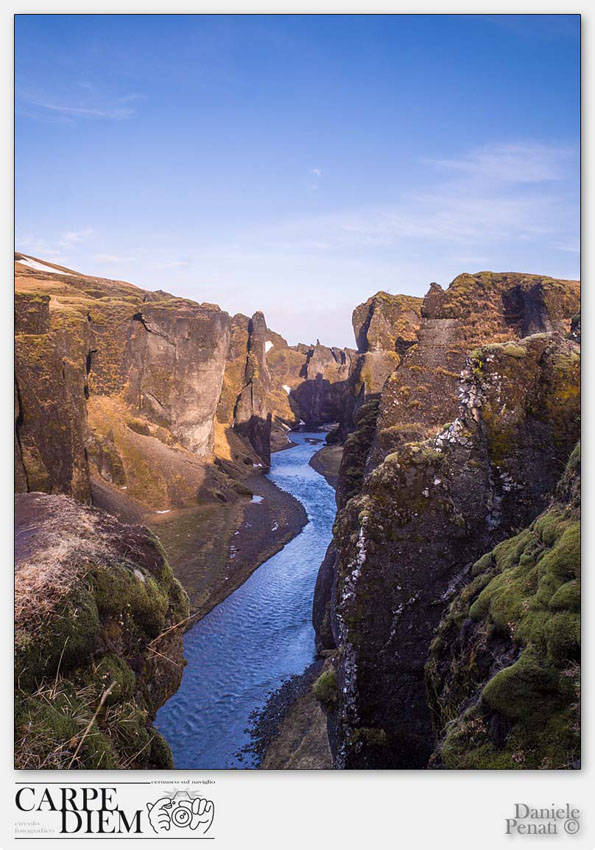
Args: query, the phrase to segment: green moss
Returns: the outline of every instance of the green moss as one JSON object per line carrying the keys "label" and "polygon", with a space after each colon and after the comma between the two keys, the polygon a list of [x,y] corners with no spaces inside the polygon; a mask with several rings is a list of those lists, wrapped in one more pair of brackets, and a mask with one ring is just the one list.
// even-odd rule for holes
{"label": "green moss", "polygon": [[145,436],[151,436],[151,429],[146,421],[141,419],[135,418],[129,418],[126,422],[127,426],[136,433]]}
{"label": "green moss", "polygon": [[515,719],[529,716],[536,711],[536,707],[546,699],[551,701],[560,698],[560,680],[558,671],[545,664],[533,650],[526,650],[517,662],[496,674],[486,685],[482,693],[483,700],[491,708],[508,718]]}
{"label": "green moss", "polygon": [[332,669],[322,673],[313,686],[313,693],[317,700],[327,709],[332,709],[337,705],[338,699],[338,688],[336,671]]}
{"label": "green moss", "polygon": [[99,630],[99,615],[97,605],[93,595],[87,587],[73,592],[57,610],[39,634],[34,637],[25,632],[18,632],[15,637],[15,677],[20,686],[32,688],[48,673],[56,670],[59,664],[62,671],[70,670],[87,661],[95,643]]}
{"label": "green moss", "polygon": [[340,469],[340,478],[338,494],[338,501],[340,506],[345,505],[349,499],[356,495],[361,489],[366,460],[376,432],[376,423],[378,415],[379,405],[379,399],[370,399],[361,406],[354,415],[355,430],[348,436],[345,442],[343,457]]}
{"label": "green moss", "polygon": [[151,741],[150,758],[153,769],[162,770],[170,770],[174,768],[174,764],[170,746],[160,733],[153,729],[153,737]]}
{"label": "green moss", "polygon": [[163,627],[168,606],[168,594],[157,583],[154,578],[148,575],[138,576],[128,567],[123,565],[117,565],[108,570],[98,570],[94,576],[95,594],[98,610],[103,617],[110,617],[118,620],[122,618],[132,634],[155,637],[159,634]]}
{"label": "green moss", "polygon": [[579,612],[581,603],[581,593],[579,581],[575,579],[562,584],[550,598],[549,605],[550,610],[567,610],[573,612]]}
{"label": "green moss", "polygon": [[440,451],[430,446],[426,446],[422,448],[421,454],[421,458],[425,463],[434,465],[443,463],[445,459],[444,454]]}
{"label": "green moss", "polygon": [[[578,667],[580,648],[580,532],[577,503],[565,501],[555,503],[527,529],[489,551],[472,567],[472,581],[456,596],[437,631],[426,667],[428,693],[441,739],[437,752],[446,767],[481,769],[556,768],[569,767],[580,754],[579,724]],[[494,744],[488,727],[493,716],[505,718],[509,730],[502,742]],[[574,468],[561,491],[572,498],[577,489],[578,458],[574,453],[569,465]],[[487,678],[485,669],[497,669],[498,657],[506,660],[503,668]],[[456,640],[461,629],[467,630],[463,646]],[[493,653],[494,660],[486,667],[486,659]]]}
{"label": "green moss", "polygon": [[351,733],[349,741],[350,745],[354,745],[361,741],[368,746],[386,746],[388,739],[385,730],[378,728],[361,727],[357,728]]}
{"label": "green moss", "polygon": [[564,515],[562,511],[553,509],[544,514],[535,521],[534,526],[534,530],[545,546],[551,547],[563,533],[566,525],[564,522]]}
{"label": "green moss", "polygon": [[[50,768],[84,767],[88,769],[114,769],[120,766],[118,757],[109,738],[100,727],[97,721],[91,722],[95,711],[95,703],[88,700],[88,693],[76,690],[71,683],[59,679],[53,688],[28,696],[23,696],[22,692],[17,692],[15,703],[15,730],[20,747],[17,757],[17,766],[29,767],[36,766]],[[21,766],[18,761],[18,756],[27,758],[27,762]]]}
{"label": "green moss", "polygon": [[521,345],[511,342],[504,343],[496,343],[483,346],[483,352],[499,352],[504,354],[504,355],[518,359],[525,357],[527,354],[527,348]]}
{"label": "green moss", "polygon": [[93,671],[93,681],[99,683],[107,687],[111,687],[111,691],[106,701],[108,705],[129,700],[133,697],[136,679],[132,670],[124,659],[112,654],[104,656]]}

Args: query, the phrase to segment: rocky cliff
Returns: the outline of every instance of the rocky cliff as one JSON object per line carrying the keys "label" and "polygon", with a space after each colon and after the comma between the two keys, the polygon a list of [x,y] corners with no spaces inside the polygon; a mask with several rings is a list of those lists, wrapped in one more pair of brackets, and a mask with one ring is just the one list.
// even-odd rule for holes
{"label": "rocky cliff", "polygon": [[169,747],[152,725],[157,710],[178,688],[184,666],[182,634],[188,612],[188,598],[173,576],[159,542],[146,528],[121,525],[116,519],[65,496],[30,493],[16,496],[15,655],[15,767],[22,769],[163,769],[173,767]]}
{"label": "rocky cliff", "polygon": [[357,345],[358,359],[354,387],[356,397],[364,399],[381,392],[387,378],[398,366],[401,358],[411,346],[418,342],[418,336],[422,299],[413,296],[391,295],[385,292],[379,292],[354,309],[352,322]]}
{"label": "rocky cliff", "polygon": [[437,741],[429,766],[436,768],[562,769],[579,766],[580,752],[580,447],[575,447],[551,504],[531,525],[496,546],[474,564],[442,618],[431,646],[425,672]]}
{"label": "rocky cliff", "polygon": [[[268,329],[263,314],[229,316],[215,305],[200,304],[159,291],[150,293],[127,283],[96,278],[17,254],[15,265],[16,398],[15,403],[15,480],[17,492],[36,491],[71,494],[81,501],[90,501],[93,480],[96,500],[110,509],[126,500],[154,510],[187,507],[200,502],[234,500],[246,490],[237,484],[256,467],[266,469],[270,460],[271,438],[276,449],[287,445],[286,431],[305,416],[313,426],[339,414],[342,387],[349,370],[346,352],[302,346],[290,348],[283,338]],[[300,391],[311,383],[323,389]],[[291,397],[302,392],[302,403]]]}
{"label": "rocky cliff", "polygon": [[266,341],[267,329],[264,315],[259,311],[248,322],[248,338],[242,386],[237,398],[234,410],[234,427],[237,433],[246,437],[254,450],[267,467],[270,462],[270,444],[272,415],[269,403],[269,395],[271,391],[271,379],[266,358]]}
{"label": "rocky cliff", "polygon": [[15,265],[16,299],[15,304],[17,417],[16,422],[17,490],[70,494],[83,501],[91,500],[90,479],[96,479],[122,497],[158,511],[194,503],[200,495],[211,499],[217,491],[234,493],[234,481],[213,466],[214,418],[223,378],[230,333],[230,318],[212,305],[200,305],[160,293],[147,293],[127,283],[93,278],[39,263],[43,270],[30,268],[17,257]]}
{"label": "rocky cliff", "polygon": [[17,293],[15,303],[15,483],[18,491],[37,490],[53,493],[70,493],[83,502],[90,500],[90,479],[85,449],[87,437],[87,416],[85,399],[88,392],[86,366],[91,336],[88,319],[83,314],[67,320],[60,314],[50,330],[50,299],[48,295],[34,292]]}
{"label": "rocky cliff", "polygon": [[335,659],[337,690],[331,722],[337,767],[425,767],[435,745],[424,675],[433,634],[452,595],[464,583],[473,563],[493,546],[530,523],[544,509],[578,437],[579,395],[579,354],[571,335],[571,319],[578,309],[578,284],[528,276],[483,274],[459,276],[445,292],[433,284],[422,305],[420,325],[383,388],[380,399],[370,399],[355,418],[355,429],[346,442],[338,492],[339,509],[332,543],[318,578],[314,604],[314,620],[319,650],[337,648]]}

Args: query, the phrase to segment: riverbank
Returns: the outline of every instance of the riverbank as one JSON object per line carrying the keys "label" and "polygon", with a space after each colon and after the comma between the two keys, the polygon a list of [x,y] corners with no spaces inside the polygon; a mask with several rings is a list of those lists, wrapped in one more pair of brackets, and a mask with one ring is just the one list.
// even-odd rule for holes
{"label": "riverbank", "polygon": [[151,518],[150,526],[162,542],[174,572],[188,593],[194,621],[200,619],[241,585],[262,564],[279,551],[301,531],[307,521],[306,512],[297,499],[277,487],[264,476],[254,475],[242,482],[255,494],[252,500],[240,502],[230,506],[214,505],[201,506]]}
{"label": "riverbank", "polygon": [[254,494],[252,498],[242,499],[232,503],[207,503],[184,509],[172,510],[162,514],[147,511],[123,496],[118,499],[118,493],[99,482],[93,484],[94,504],[115,515],[123,522],[145,525],[159,537],[175,576],[182,584],[190,598],[191,623],[200,619],[241,585],[263,563],[279,551],[299,533],[307,522],[307,515],[301,503],[290,494],[277,487],[263,475],[254,474],[241,482]]}
{"label": "riverbank", "polygon": [[301,674],[292,677],[270,696],[262,711],[254,718],[250,731],[252,742],[248,750],[255,754],[258,766],[263,770],[318,769],[332,769],[333,765],[328,741],[326,718],[312,691],[314,683],[323,670],[324,659],[318,659]]}
{"label": "riverbank", "polygon": [[320,474],[324,477],[327,482],[336,490],[338,479],[340,466],[343,455],[343,445],[324,445],[320,450],[313,455],[309,462],[312,467]]}

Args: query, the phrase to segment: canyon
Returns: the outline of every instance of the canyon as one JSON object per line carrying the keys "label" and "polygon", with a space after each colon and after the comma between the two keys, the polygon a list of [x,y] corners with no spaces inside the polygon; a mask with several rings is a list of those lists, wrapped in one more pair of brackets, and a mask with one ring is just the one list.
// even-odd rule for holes
{"label": "canyon", "polygon": [[[183,632],[225,599],[310,522],[301,503],[267,478],[272,453],[289,449],[292,429],[328,429],[327,444],[309,462],[335,485],[337,510],[330,542],[310,598],[317,650],[325,664],[311,689],[288,713],[279,735],[303,756],[265,757],[264,767],[407,768],[555,768],[575,766],[581,750],[577,714],[579,677],[580,323],[580,284],[535,275],[485,272],[459,275],[446,290],[433,283],[424,298],[379,292],[353,310],[355,349],[291,344],[268,327],[263,313],[230,316],[218,307],[95,277],[17,253],[15,260],[15,395],[17,760],[20,767],[171,768],[171,750],[154,724],[156,713],[179,689],[184,666]],[[326,726],[330,750],[318,764],[306,745]],[[291,717],[299,716],[300,734],[292,736]],[[88,726],[92,731],[81,741],[75,730]],[[538,718],[529,709],[536,699],[542,707]]]}

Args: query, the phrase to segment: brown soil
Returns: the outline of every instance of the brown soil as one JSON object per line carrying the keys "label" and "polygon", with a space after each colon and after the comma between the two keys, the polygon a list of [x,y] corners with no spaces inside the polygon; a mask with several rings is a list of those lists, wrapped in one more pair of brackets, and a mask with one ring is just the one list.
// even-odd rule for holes
{"label": "brown soil", "polygon": [[328,740],[326,717],[312,690],[314,683],[323,670],[331,663],[320,658],[315,661],[301,674],[292,676],[270,694],[263,709],[253,714],[249,730],[251,742],[242,752],[251,753],[256,756],[256,764],[260,769],[275,770],[333,769],[333,763]]}
{"label": "brown soil", "polygon": [[256,568],[273,555],[301,531],[307,520],[304,508],[294,497],[278,488],[262,475],[255,474],[243,480],[243,484],[264,501],[257,503],[247,497],[228,503],[211,502],[163,513],[149,512],[117,489],[97,479],[92,482],[93,503],[128,523],[140,523],[151,529],[160,539],[174,573],[189,595],[193,621],[201,618],[242,584]]}
{"label": "brown soil", "polygon": [[326,718],[320,705],[310,690],[294,703],[283,722],[278,736],[267,749],[261,768],[265,770],[313,770],[333,769],[333,764],[328,739]]}
{"label": "brown soil", "polygon": [[324,445],[321,449],[312,456],[309,463],[318,473],[322,475],[331,486],[336,489],[341,462],[343,454],[343,445]]}

